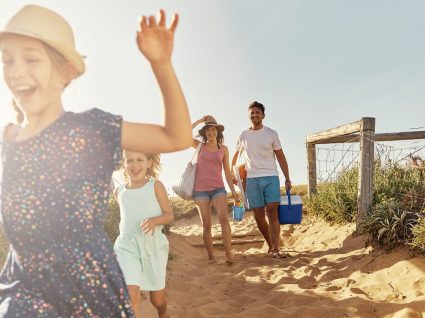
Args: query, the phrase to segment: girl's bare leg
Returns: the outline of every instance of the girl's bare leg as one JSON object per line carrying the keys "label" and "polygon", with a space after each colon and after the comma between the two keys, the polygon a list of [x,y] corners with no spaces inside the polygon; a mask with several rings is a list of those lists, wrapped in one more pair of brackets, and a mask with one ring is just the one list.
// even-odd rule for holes
{"label": "girl's bare leg", "polygon": [[140,291],[140,287],[136,285],[127,285],[127,288],[129,293],[132,306],[135,313],[135,317],[137,318],[141,318],[141,312],[140,304],[141,300]]}
{"label": "girl's bare leg", "polygon": [[159,318],[169,318],[169,316],[167,312],[167,302],[165,293],[165,289],[157,291],[151,291],[150,294],[150,299],[153,306],[157,309],[158,315]]}

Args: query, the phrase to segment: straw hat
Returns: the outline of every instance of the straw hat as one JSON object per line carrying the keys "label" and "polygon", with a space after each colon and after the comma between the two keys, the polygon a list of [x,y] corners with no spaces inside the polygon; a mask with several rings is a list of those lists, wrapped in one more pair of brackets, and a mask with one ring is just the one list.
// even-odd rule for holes
{"label": "straw hat", "polygon": [[222,132],[224,131],[224,126],[217,123],[217,122],[214,117],[210,116],[207,116],[204,123],[205,123],[203,127],[198,131],[199,133],[199,134],[207,128],[205,127],[212,126],[218,128],[216,129]]}
{"label": "straw hat", "polygon": [[71,62],[79,75],[83,74],[85,70],[85,64],[82,56],[76,50],[73,32],[70,26],[64,18],[58,14],[48,9],[34,5],[27,5],[14,15],[0,32],[0,39],[6,34],[12,34],[25,36],[37,39],[45,43],[53,48],[63,55],[67,61]]}

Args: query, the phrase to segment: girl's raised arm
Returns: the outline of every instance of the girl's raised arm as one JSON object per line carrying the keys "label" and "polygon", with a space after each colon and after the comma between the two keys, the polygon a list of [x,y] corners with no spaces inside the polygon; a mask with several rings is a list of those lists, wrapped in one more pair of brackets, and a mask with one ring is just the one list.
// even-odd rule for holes
{"label": "girl's raised arm", "polygon": [[135,152],[162,153],[180,150],[189,147],[192,141],[191,126],[188,108],[183,93],[172,65],[171,59],[174,42],[174,35],[178,22],[178,15],[174,15],[171,25],[168,29],[165,24],[165,12],[160,9],[160,17],[158,23],[152,15],[148,18],[143,16],[140,23],[140,29],[137,34],[137,40],[138,48],[150,63],[163,97],[164,113],[164,126],[156,125],[124,122],[122,130],[122,147]]}

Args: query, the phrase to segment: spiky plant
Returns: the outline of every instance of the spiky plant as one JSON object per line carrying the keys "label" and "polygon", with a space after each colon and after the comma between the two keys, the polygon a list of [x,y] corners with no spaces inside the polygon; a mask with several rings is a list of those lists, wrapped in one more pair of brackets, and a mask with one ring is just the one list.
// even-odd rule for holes
{"label": "spiky plant", "polygon": [[421,216],[418,220],[418,223],[412,228],[413,238],[411,244],[414,247],[424,252],[425,252],[425,217]]}
{"label": "spiky plant", "polygon": [[392,198],[391,199],[381,202],[375,205],[367,216],[360,224],[360,233],[368,235],[371,243],[378,245],[388,250],[400,245],[409,243],[412,236],[412,228],[416,225],[418,217],[416,213],[411,212],[404,209],[401,203]]}

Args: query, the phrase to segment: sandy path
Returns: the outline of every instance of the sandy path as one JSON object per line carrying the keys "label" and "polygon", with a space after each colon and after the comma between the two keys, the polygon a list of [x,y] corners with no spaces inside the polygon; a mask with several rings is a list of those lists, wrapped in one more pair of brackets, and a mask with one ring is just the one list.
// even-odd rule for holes
{"label": "sandy path", "polygon": [[[331,227],[321,220],[306,218],[301,226],[282,226],[283,249],[291,254],[291,258],[276,260],[265,255],[262,243],[251,214],[249,213],[243,222],[231,222],[235,242],[243,240],[256,242],[233,245],[235,264],[231,266],[225,265],[223,251],[220,245],[216,245],[217,264],[209,264],[205,261],[206,253],[202,246],[198,246],[202,241],[198,217],[180,221],[173,227],[170,237],[172,259],[169,263],[167,283],[170,315],[174,318],[232,317],[257,318],[285,317],[298,318],[318,317],[322,318],[361,317],[425,317],[425,258],[411,256],[407,251],[400,250],[387,254],[365,247],[363,238],[351,236],[353,225]],[[143,304],[144,317],[157,317],[151,305],[146,300]],[[217,237],[220,233],[219,227],[215,226],[213,232]],[[215,242],[220,243],[219,238]]]}

